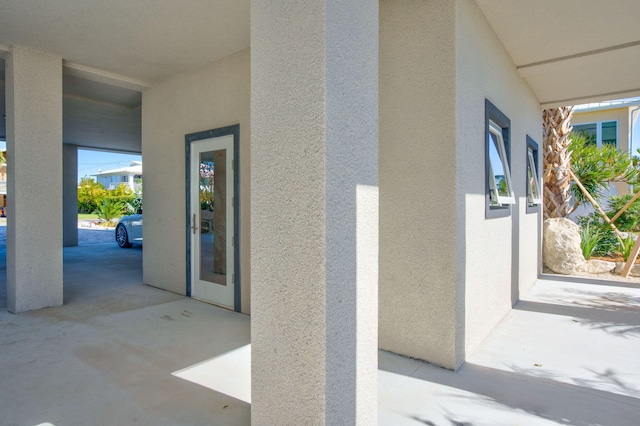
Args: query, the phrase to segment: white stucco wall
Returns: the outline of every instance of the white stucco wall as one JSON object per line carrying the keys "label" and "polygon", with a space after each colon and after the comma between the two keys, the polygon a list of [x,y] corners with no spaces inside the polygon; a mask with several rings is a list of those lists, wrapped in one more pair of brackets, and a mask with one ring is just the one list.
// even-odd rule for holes
{"label": "white stucco wall", "polygon": [[464,255],[456,251],[456,128],[455,3],[447,0],[430,1],[414,0],[407,1],[383,0],[380,4],[380,188],[379,343],[381,348],[424,360],[450,368],[456,368],[462,361],[462,304],[456,261]]}
{"label": "white stucco wall", "polygon": [[186,251],[185,220],[186,203],[185,184],[185,135],[236,124],[240,124],[240,150],[239,154],[240,178],[241,309],[247,314],[250,310],[249,210],[250,180],[249,167],[250,151],[250,54],[248,49],[203,67],[180,74],[143,92],[142,121],[142,147],[144,159],[144,233],[145,243],[143,258],[143,283],[181,294],[186,293]]}
{"label": "white stucco wall", "polygon": [[[526,134],[530,135],[542,148],[541,112],[538,101],[526,83],[518,73],[510,57],[473,0],[458,0],[456,11],[456,141],[457,170],[456,175],[456,214],[459,256],[457,265],[459,277],[464,280],[465,316],[465,354],[471,354],[511,308],[514,296],[528,289],[537,279],[539,214],[526,214],[526,183],[525,176]],[[511,120],[511,176],[517,201],[509,217],[485,219],[485,97]]]}
{"label": "white stucco wall", "polygon": [[[525,158],[527,133],[541,146],[541,112],[538,102],[473,0],[385,1],[380,3],[380,322],[380,348],[457,369],[510,309],[519,296],[534,283],[538,274],[540,214],[526,214]],[[485,219],[485,99],[489,100],[511,119],[512,178],[517,200],[508,218]]]}

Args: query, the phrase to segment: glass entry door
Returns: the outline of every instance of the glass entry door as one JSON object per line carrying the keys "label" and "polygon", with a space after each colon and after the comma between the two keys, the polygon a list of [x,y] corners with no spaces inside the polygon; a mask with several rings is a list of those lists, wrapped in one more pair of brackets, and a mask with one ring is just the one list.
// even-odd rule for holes
{"label": "glass entry door", "polygon": [[191,296],[196,298],[234,309],[234,250],[233,246],[234,218],[233,204],[234,192],[233,154],[234,140],[233,134],[219,137],[191,142],[190,157],[190,225],[189,229],[191,245]]}

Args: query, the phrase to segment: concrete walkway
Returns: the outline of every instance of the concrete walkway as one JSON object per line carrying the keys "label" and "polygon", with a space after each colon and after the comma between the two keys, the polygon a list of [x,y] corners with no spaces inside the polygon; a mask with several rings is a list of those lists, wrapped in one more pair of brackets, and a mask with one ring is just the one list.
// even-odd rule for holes
{"label": "concrete walkway", "polygon": [[384,353],[380,357],[380,424],[399,425],[536,425],[557,424],[580,425],[640,425],[640,307],[640,288],[547,281],[539,281],[505,318],[457,373],[446,371],[427,364]]}
{"label": "concrete walkway", "polygon": [[[119,249],[114,241],[65,249],[65,306],[15,316],[0,308],[0,424],[5,425],[32,426],[47,422],[57,426],[92,425],[249,425],[250,318],[242,315],[141,284],[141,248]],[[640,289],[630,287],[539,281],[458,372],[447,371],[425,363],[380,351],[379,392],[379,417],[381,425],[638,425],[640,417]],[[4,277],[0,291],[0,307],[6,306]],[[2,272],[4,257],[0,252],[0,277]]]}
{"label": "concrete walkway", "polygon": [[147,286],[142,285],[141,248],[121,249],[113,242],[64,248],[64,306],[17,315],[6,312],[6,280],[4,276],[4,254],[0,253],[2,283],[0,290],[0,395],[0,425],[32,426],[47,422],[56,426],[91,425],[249,425],[250,406],[229,396],[211,391],[170,374],[177,370],[250,343],[249,317]]}

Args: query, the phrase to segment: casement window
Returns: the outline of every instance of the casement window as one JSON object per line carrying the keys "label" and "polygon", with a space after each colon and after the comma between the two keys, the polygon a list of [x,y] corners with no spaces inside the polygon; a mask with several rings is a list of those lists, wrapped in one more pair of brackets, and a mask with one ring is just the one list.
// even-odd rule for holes
{"label": "casement window", "polygon": [[539,179],[540,171],[538,160],[538,146],[536,142],[527,135],[527,156],[526,160],[527,170],[526,180],[527,184],[527,206],[526,213],[538,212],[537,206],[542,203],[542,199],[541,184]]}
{"label": "casement window", "polygon": [[611,145],[618,148],[618,121],[602,121],[604,122],[585,123],[573,125],[572,133],[580,133],[584,135],[590,143],[594,143],[597,147],[601,147],[604,145]]}
{"label": "casement window", "polygon": [[516,203],[512,184],[510,168],[510,120],[486,99],[485,104],[485,158],[486,180],[486,218],[504,217],[510,214],[510,205]]}

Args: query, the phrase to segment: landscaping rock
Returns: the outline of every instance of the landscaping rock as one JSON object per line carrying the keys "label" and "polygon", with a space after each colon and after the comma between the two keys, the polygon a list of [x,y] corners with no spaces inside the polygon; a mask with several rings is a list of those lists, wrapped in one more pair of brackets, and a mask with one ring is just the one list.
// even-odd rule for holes
{"label": "landscaping rock", "polygon": [[[640,265],[635,265],[633,266],[632,266],[630,271],[629,276],[638,277],[640,277]],[[615,273],[619,275],[624,267],[625,263],[621,262],[616,262]]]}
{"label": "landscaping rock", "polygon": [[543,236],[543,260],[545,265],[551,270],[556,273],[570,275],[586,267],[587,262],[582,253],[580,246],[581,239],[579,226],[571,220],[564,218],[552,218],[544,221]]}
{"label": "landscaping rock", "polygon": [[612,272],[616,267],[616,263],[612,262],[595,259],[592,259],[585,262],[585,264],[579,267],[578,271],[593,274],[602,274]]}

